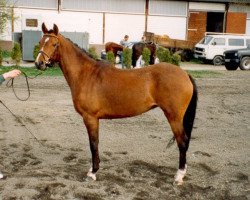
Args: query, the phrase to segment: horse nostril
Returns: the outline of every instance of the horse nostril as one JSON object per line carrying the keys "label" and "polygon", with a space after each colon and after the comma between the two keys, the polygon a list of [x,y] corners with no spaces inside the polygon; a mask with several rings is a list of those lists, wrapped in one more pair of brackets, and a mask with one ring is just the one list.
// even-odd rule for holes
{"label": "horse nostril", "polygon": [[35,64],[36,67],[38,68],[42,66],[43,65],[43,61],[36,61]]}
{"label": "horse nostril", "polygon": [[38,69],[39,65],[39,62],[36,61],[35,64],[35,65]]}

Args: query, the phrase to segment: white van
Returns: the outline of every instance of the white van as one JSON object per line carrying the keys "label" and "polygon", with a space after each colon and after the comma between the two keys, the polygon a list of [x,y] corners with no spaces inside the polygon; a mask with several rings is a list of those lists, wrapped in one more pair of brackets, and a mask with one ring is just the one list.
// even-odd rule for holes
{"label": "white van", "polygon": [[223,53],[227,50],[246,48],[250,43],[250,36],[242,35],[222,34],[212,34],[207,33],[205,37],[198,43],[195,45],[194,56],[196,58],[202,59],[204,60],[208,60],[212,61],[214,65],[219,65],[223,64],[224,60]]}

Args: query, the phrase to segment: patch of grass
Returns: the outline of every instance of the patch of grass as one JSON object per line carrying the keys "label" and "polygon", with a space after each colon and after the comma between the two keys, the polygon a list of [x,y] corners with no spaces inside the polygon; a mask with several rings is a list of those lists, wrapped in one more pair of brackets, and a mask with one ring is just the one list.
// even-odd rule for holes
{"label": "patch of grass", "polygon": [[216,78],[222,76],[223,74],[219,72],[206,70],[187,70],[187,71],[192,77],[197,78]]}
{"label": "patch of grass", "polygon": [[22,71],[28,75],[29,76],[34,76],[42,72],[41,76],[61,76],[63,75],[61,70],[60,67],[54,67],[48,68],[44,71],[41,71],[34,67],[19,67],[15,66],[7,67],[1,66],[0,69],[0,74],[2,74],[13,69],[18,69]]}
{"label": "patch of grass", "polygon": [[201,59],[193,58],[189,61],[192,63],[201,64],[203,64],[203,61]]}

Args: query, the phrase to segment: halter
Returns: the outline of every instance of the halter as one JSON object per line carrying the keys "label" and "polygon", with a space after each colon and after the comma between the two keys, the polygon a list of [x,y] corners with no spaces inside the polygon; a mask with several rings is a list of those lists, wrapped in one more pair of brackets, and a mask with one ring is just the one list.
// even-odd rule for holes
{"label": "halter", "polygon": [[[46,61],[45,56],[44,58],[44,54],[48,59],[49,61],[50,58],[50,56],[45,52],[41,50],[38,52],[38,54],[41,53],[46,63],[50,62],[48,61]],[[56,49],[59,45],[59,38],[57,36],[48,34],[44,34],[44,36],[53,37],[57,39],[58,41],[57,46],[56,44],[55,49],[52,55],[53,55]]]}

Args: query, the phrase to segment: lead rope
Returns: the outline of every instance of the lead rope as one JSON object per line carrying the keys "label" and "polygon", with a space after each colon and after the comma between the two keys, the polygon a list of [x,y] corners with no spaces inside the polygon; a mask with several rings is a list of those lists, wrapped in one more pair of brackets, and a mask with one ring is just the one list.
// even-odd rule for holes
{"label": "lead rope", "polygon": [[33,77],[28,76],[25,72],[21,70],[22,73],[25,77],[27,88],[28,92],[28,96],[27,97],[23,99],[17,96],[17,95],[14,88],[14,78],[11,78],[6,84],[7,87],[11,87],[14,94],[17,99],[21,101],[27,101],[29,99],[30,95],[30,89],[28,79],[33,79],[42,74],[42,72],[41,72],[37,74]]}
{"label": "lead rope", "polygon": [[20,118],[13,113],[6,105],[6,104],[3,103],[1,99],[0,102],[13,116],[14,116],[18,123],[20,123],[33,137],[39,144],[43,146],[42,142],[32,133],[20,119]]}
{"label": "lead rope", "polygon": [[[13,92],[17,99],[21,101],[27,101],[29,99],[30,95],[30,89],[28,81],[28,79],[33,79],[42,74],[42,72],[39,73],[33,77],[29,77],[25,72],[21,71],[24,76],[25,76],[28,92],[28,96],[26,98],[22,99],[18,97],[15,91],[14,86],[14,78],[10,79],[7,83],[6,86],[8,87],[12,87]],[[20,123],[33,137],[42,147],[43,145],[39,139],[32,133],[20,119],[17,115],[16,115],[7,107],[5,103],[2,102],[2,100],[0,100],[0,103],[14,116],[18,123]]]}

